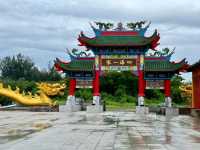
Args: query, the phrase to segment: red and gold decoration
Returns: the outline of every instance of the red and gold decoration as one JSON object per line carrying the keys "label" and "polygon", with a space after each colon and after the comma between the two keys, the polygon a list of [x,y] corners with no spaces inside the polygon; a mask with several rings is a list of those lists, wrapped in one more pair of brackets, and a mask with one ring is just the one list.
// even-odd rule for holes
{"label": "red and gold decoration", "polygon": [[164,80],[146,80],[146,89],[164,89]]}
{"label": "red and gold decoration", "polygon": [[93,85],[93,81],[91,80],[77,80],[76,87],[77,88],[92,88],[93,87],[92,83]]}
{"label": "red and gold decoration", "polygon": [[127,57],[129,56],[123,56],[119,57],[118,55],[118,57],[114,56],[101,56],[101,70],[104,71],[132,71],[137,70],[137,62],[136,64],[137,60],[135,56],[130,57],[132,56]]}

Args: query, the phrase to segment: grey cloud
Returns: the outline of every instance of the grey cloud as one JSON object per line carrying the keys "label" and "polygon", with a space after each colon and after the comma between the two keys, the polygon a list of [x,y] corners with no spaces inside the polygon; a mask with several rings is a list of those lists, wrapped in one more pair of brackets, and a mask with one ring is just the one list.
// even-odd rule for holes
{"label": "grey cloud", "polygon": [[122,1],[112,0],[56,0],[58,1],[40,0],[35,1],[29,0],[9,0],[7,1],[2,1],[0,7],[0,56],[2,57],[6,55],[12,55],[18,52],[30,55],[36,62],[42,66],[48,62],[48,60],[39,61],[41,57],[45,57],[51,60],[57,56],[61,57],[65,54],[64,51],[66,47],[70,48],[77,47],[78,42],[77,39],[78,35],[82,30],[89,36],[93,36],[92,30],[90,28],[88,22],[100,20],[103,21],[108,21],[115,22],[121,21],[125,22],[141,20],[142,19],[147,20],[151,20],[152,24],[149,29],[147,36],[152,35],[154,28],[159,30],[161,37],[161,47],[167,46],[172,48],[177,46],[176,53],[173,58],[176,59],[180,59],[186,56],[192,63],[194,59],[193,60],[191,54],[195,54],[195,60],[198,60],[200,53],[197,52],[198,47],[200,47],[200,21],[199,17],[200,13],[200,2],[197,0],[189,1],[191,0],[183,0],[179,1],[169,0],[162,1],[158,0],[124,0]]}
{"label": "grey cloud", "polygon": [[160,23],[169,23],[181,25],[196,26],[200,25],[200,20],[196,18],[200,15],[200,6],[198,0],[193,0],[192,2],[188,0],[177,1],[171,0],[161,1],[155,0],[151,0],[147,2],[146,0],[125,0],[121,1],[111,0],[104,1],[82,0],[75,0],[71,1],[61,0],[55,1],[39,0],[30,2],[26,0],[12,0],[4,3],[9,3],[14,7],[9,7],[9,5],[4,5],[8,7],[7,13],[11,14],[16,17],[20,17],[22,18],[27,15],[32,16],[37,16],[35,17],[42,16],[44,17],[49,16],[67,16],[65,15],[81,18],[85,18],[94,20],[98,19],[115,20],[115,21],[120,20],[145,19]]}

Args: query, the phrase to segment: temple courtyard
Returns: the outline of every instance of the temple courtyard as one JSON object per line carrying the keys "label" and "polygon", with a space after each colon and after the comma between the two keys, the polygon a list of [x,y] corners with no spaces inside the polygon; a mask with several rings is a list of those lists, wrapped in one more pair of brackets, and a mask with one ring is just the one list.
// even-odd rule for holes
{"label": "temple courtyard", "polygon": [[0,150],[155,150],[153,149],[160,150],[199,150],[200,146],[200,119],[187,116],[162,116],[154,114],[142,115],[138,115],[133,112],[114,112],[94,113],[78,112],[74,113],[58,112],[3,112],[2,110],[0,117]]}

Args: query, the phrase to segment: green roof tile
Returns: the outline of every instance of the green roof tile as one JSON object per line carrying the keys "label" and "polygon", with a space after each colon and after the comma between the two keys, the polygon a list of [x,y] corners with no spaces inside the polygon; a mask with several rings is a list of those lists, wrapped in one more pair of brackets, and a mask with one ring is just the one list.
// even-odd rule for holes
{"label": "green roof tile", "polygon": [[142,37],[136,36],[101,36],[99,37],[98,37],[94,39],[88,40],[88,44],[93,45],[110,45],[114,44],[119,45],[145,45],[149,43],[149,40],[146,39]]}
{"label": "green roof tile", "polygon": [[183,64],[179,63],[172,63],[168,61],[162,60],[145,60],[144,67],[144,71],[170,71],[168,72],[173,71],[175,71],[182,67]]}
{"label": "green roof tile", "polygon": [[[154,71],[162,72],[162,71],[166,72],[176,71],[182,67],[183,65],[183,63],[174,63],[164,60],[145,60],[144,65],[144,71]],[[94,69],[94,60],[74,60],[69,63],[68,64],[60,62],[57,62],[57,63],[63,70],[64,71],[93,71]]]}
{"label": "green roof tile", "polygon": [[94,60],[74,60],[72,61],[68,64],[60,63],[60,67],[65,71],[93,71],[94,69]]}
{"label": "green roof tile", "polygon": [[88,46],[143,46],[150,45],[154,39],[155,41],[156,39],[156,43],[159,39],[159,36],[156,31],[152,36],[147,38],[148,37],[138,36],[140,35],[134,36],[100,36],[93,38],[88,38],[83,34],[77,39],[81,42],[80,43],[84,44]]}

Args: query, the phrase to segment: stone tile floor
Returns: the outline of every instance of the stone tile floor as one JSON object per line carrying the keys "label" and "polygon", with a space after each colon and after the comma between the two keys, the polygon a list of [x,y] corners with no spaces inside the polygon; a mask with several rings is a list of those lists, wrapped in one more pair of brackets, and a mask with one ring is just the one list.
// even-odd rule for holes
{"label": "stone tile floor", "polygon": [[159,116],[155,114],[151,114],[144,116],[137,115],[133,112],[108,112],[97,114],[89,114],[85,112],[68,113],[48,112],[4,112],[0,111],[0,150],[200,150],[200,120],[189,116],[181,116],[171,117]]}

